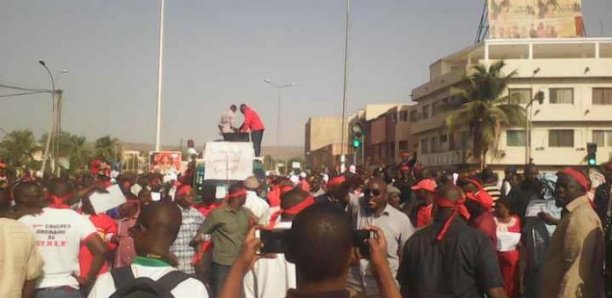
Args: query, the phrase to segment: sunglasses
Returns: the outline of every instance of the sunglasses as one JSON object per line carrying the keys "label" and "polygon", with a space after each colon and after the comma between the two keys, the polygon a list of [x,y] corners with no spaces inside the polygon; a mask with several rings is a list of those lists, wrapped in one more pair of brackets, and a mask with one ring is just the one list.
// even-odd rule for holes
{"label": "sunglasses", "polygon": [[363,194],[367,197],[376,197],[382,194],[380,190],[372,189],[364,189]]}

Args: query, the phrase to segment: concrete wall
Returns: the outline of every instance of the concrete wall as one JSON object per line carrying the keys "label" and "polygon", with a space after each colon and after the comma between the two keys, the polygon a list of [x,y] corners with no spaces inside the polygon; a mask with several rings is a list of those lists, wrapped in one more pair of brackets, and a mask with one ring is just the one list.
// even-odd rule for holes
{"label": "concrete wall", "polygon": [[[306,153],[319,149],[324,146],[331,144],[337,144],[341,143],[342,125],[342,117],[314,117],[309,119],[306,125],[305,148]],[[349,124],[345,123],[345,131]]]}

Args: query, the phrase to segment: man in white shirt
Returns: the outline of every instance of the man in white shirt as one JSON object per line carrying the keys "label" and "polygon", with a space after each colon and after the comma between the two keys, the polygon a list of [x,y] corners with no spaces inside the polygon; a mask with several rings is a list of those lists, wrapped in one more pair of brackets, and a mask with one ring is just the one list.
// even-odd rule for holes
{"label": "man in white shirt", "polygon": [[234,133],[236,129],[233,124],[234,122],[235,117],[235,113],[237,109],[236,105],[231,105],[229,111],[225,112],[221,115],[220,121],[218,125],[220,132],[223,136],[225,141],[231,141],[232,139],[231,135]]}
{"label": "man in white shirt", "polygon": [[[260,258],[254,265],[252,270],[245,275],[243,285],[246,298],[285,298],[288,290],[296,287],[296,278],[295,265],[287,261],[284,254],[276,254],[272,256]],[[299,189],[294,189],[282,195],[281,206],[276,212],[272,213],[267,222],[262,225],[266,228],[273,230],[290,230],[293,218],[302,211],[315,203],[315,199],[307,193]]]}
{"label": "man in white shirt", "polygon": [[[153,202],[143,207],[134,226],[130,230],[130,235],[134,240],[137,256],[130,267],[119,268],[100,276],[89,294],[89,298],[106,298],[118,291],[126,291],[135,278],[147,277],[157,284],[165,284],[162,279],[167,280],[168,276],[176,277],[176,284],[167,290],[175,297],[195,297],[208,298],[207,290],[201,282],[177,270],[169,249],[176,238],[180,229],[182,219],[181,212],[175,204],[170,202]],[[130,278],[117,280],[123,283],[119,286],[114,282],[115,277],[121,275],[118,270],[129,270],[131,274]]]}
{"label": "man in white shirt", "polygon": [[[369,226],[375,226],[381,229],[385,236],[387,245],[387,259],[392,275],[396,276],[399,266],[400,253],[403,252],[403,247],[407,240],[414,232],[414,228],[408,217],[405,214],[388,204],[388,199],[387,184],[381,179],[376,178],[370,180],[364,190],[363,197],[352,196],[347,207],[348,214],[351,218],[354,229],[364,229]],[[381,297],[368,260],[362,259],[359,266],[351,268],[348,281],[350,289],[360,292],[367,297]]]}
{"label": "man in white shirt", "polygon": [[255,176],[251,176],[246,179],[244,183],[246,190],[246,201],[244,207],[250,210],[258,219],[262,217],[266,211],[270,208],[269,204],[262,198],[258,194],[261,190],[261,184]]}
{"label": "man in white shirt", "polygon": [[[25,182],[17,185],[14,190],[17,207],[17,211],[20,216],[19,221],[27,226],[34,232],[37,247],[44,262],[43,274],[37,285],[37,292],[36,297],[40,298],[51,297],[80,297],[79,286],[88,287],[93,283],[104,261],[107,250],[106,246],[93,225],[87,218],[70,209],[43,208],[43,190],[39,185],[33,182]],[[94,257],[88,274],[79,274],[79,246],[83,241]]]}

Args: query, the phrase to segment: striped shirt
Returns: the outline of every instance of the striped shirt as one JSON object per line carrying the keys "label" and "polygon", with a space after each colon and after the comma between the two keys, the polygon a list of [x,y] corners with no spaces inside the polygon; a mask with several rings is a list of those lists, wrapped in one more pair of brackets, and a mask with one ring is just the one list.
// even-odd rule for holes
{"label": "striped shirt", "polygon": [[492,184],[485,184],[483,187],[486,192],[492,197],[494,201],[497,201],[501,196],[501,191],[499,187],[498,187],[496,183]]}

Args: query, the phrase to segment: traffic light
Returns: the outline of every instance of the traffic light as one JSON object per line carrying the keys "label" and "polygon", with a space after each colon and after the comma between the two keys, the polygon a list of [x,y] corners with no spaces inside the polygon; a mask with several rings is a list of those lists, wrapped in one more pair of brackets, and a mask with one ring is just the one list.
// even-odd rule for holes
{"label": "traffic light", "polygon": [[361,147],[361,142],[360,138],[355,136],[353,139],[352,146],[353,148],[357,148]]}
{"label": "traffic light", "polygon": [[595,143],[587,143],[587,162],[588,166],[596,166],[597,164],[596,151],[597,153],[597,144]]}

